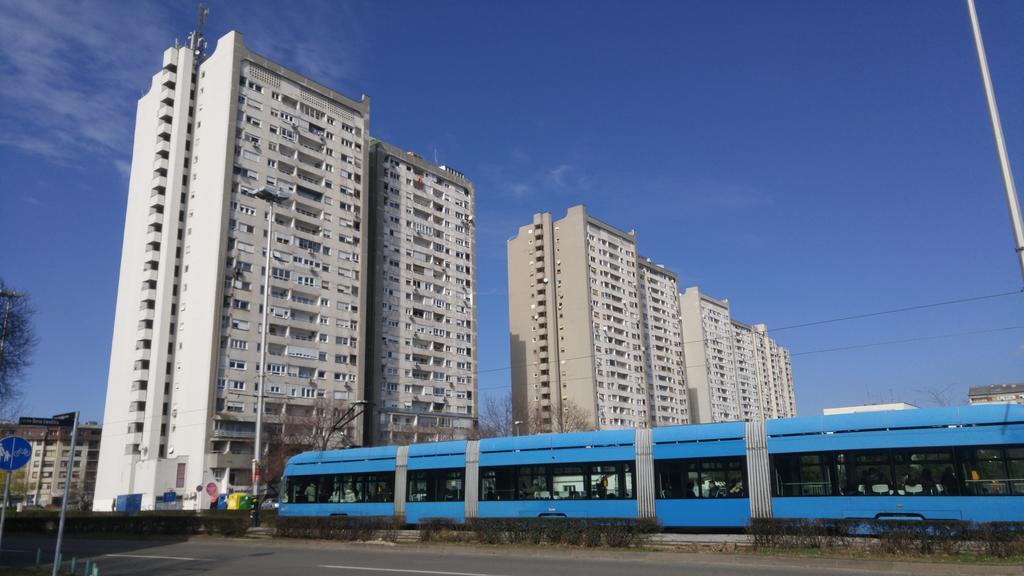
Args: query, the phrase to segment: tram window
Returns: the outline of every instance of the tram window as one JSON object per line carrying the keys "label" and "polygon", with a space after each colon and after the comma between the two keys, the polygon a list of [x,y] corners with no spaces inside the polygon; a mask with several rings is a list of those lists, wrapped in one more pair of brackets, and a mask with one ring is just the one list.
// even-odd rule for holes
{"label": "tram window", "polygon": [[879,496],[895,494],[894,485],[892,481],[890,456],[888,451],[868,451],[864,452],[836,453],[836,462],[841,490],[844,495],[868,495]]}
{"label": "tram window", "polygon": [[408,472],[408,502],[429,502],[462,501],[464,497],[464,471],[460,469],[452,469],[448,470],[417,470]]}
{"label": "tram window", "polygon": [[484,469],[480,470],[481,482],[481,500],[488,501],[494,501],[515,500],[515,480],[514,469],[509,467]]}
{"label": "tram window", "polygon": [[658,498],[665,499],[710,498],[741,498],[747,495],[743,468],[745,459],[739,457],[693,460],[663,460],[655,462],[658,485]]}
{"label": "tram window", "polygon": [[522,500],[549,499],[551,495],[547,480],[546,470],[544,466],[528,466],[517,468],[517,499]]}
{"label": "tram window", "polygon": [[480,469],[480,501],[575,499],[635,499],[634,465],[628,461],[596,464],[537,465],[531,466],[484,468]]}
{"label": "tram window", "polygon": [[319,482],[320,476],[295,476],[288,478],[286,492],[288,496],[288,501],[294,503],[317,503],[317,487]]}
{"label": "tram window", "polygon": [[962,467],[965,491],[966,495],[1024,495],[1024,448],[981,447],[960,449],[959,456]]}
{"label": "tram window", "polygon": [[948,449],[916,449],[914,450],[898,450],[893,452],[895,486],[896,494],[909,496],[926,495],[957,495],[959,491],[959,484],[956,477],[952,452]]}
{"label": "tram window", "polygon": [[369,474],[323,475],[298,476],[287,477],[284,501],[297,504],[320,503],[389,502],[393,500],[394,473],[373,473]]}
{"label": "tram window", "polygon": [[828,454],[781,454],[773,457],[775,477],[775,496],[827,496],[833,493]]}
{"label": "tram window", "polygon": [[586,485],[584,475],[583,467],[579,466],[557,466],[552,468],[552,485],[553,489],[552,496],[556,499],[581,499],[586,498]]}

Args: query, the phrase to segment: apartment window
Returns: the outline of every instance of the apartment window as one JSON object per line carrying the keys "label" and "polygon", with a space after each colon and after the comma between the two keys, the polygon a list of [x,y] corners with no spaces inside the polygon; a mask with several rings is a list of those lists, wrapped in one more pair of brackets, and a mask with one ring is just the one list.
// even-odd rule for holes
{"label": "apartment window", "polygon": [[246,362],[238,360],[229,360],[229,368],[232,369],[242,370],[246,370]]}
{"label": "apartment window", "polygon": [[244,350],[248,350],[248,342],[246,341],[232,338],[230,341],[230,347],[233,349]]}

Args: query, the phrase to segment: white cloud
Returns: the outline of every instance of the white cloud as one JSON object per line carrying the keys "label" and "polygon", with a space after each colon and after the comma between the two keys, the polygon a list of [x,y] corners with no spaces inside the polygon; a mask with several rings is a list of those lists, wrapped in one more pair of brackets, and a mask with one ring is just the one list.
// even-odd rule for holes
{"label": "white cloud", "polygon": [[131,132],[135,100],[148,86],[150,77],[159,65],[159,54],[173,39],[159,5],[83,3],[24,2],[8,3],[0,13],[0,74],[5,79],[0,85],[0,131],[0,145],[13,147],[60,162],[72,162],[82,152],[126,157],[130,154]]}

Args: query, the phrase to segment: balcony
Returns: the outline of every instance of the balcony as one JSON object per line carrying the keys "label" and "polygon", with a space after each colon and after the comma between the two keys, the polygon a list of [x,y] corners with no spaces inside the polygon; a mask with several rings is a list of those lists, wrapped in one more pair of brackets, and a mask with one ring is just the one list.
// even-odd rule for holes
{"label": "balcony", "polygon": [[152,309],[143,309],[139,315],[139,320],[153,320],[155,316],[155,311]]}
{"label": "balcony", "polygon": [[161,85],[172,90],[175,86],[176,80],[176,73],[164,68],[160,73],[160,77]]}
{"label": "balcony", "polygon": [[160,122],[157,128],[157,135],[159,139],[165,140],[169,140],[172,132],[171,124],[164,122]]}
{"label": "balcony", "polygon": [[167,122],[172,122],[174,116],[172,107],[167,105],[161,105],[158,110],[158,118]]}
{"label": "balcony", "polygon": [[166,141],[161,140],[157,142],[155,150],[156,154],[164,158],[168,158],[171,148],[170,143]]}
{"label": "balcony", "polygon": [[[155,242],[159,243],[162,242],[162,232],[150,231],[145,236],[145,242],[148,244]],[[153,279],[155,280],[157,279],[154,275]]]}
{"label": "balcony", "polygon": [[141,444],[143,436],[143,432],[135,432],[127,434],[125,442],[127,444]]}
{"label": "balcony", "polygon": [[250,439],[255,439],[255,432],[253,431],[232,430],[218,429],[213,429],[213,437],[218,438]]}
{"label": "balcony", "polygon": [[145,402],[147,398],[148,390],[144,389],[140,389],[138,390],[132,390],[129,394],[129,400],[133,402]]}
{"label": "balcony", "polygon": [[168,105],[173,105],[175,94],[174,90],[165,86],[160,89],[158,97],[159,97],[161,103]]}
{"label": "balcony", "polygon": [[154,225],[152,224],[162,225],[164,217],[164,214],[161,212],[151,212],[148,217],[146,221],[147,225]]}
{"label": "balcony", "polygon": [[135,356],[136,360],[148,361],[151,357],[151,349],[136,349],[136,354]]}
{"label": "balcony", "polygon": [[137,330],[136,336],[137,340],[152,340],[153,334],[153,330],[150,328],[142,328]]}
{"label": "balcony", "polygon": [[148,381],[149,373],[148,369],[135,369],[132,374],[132,381]]}
{"label": "balcony", "polygon": [[166,192],[166,177],[159,175],[155,175],[151,181],[151,186],[152,192],[151,196],[156,195],[163,196]]}
{"label": "balcony", "polygon": [[[160,254],[158,250],[147,250],[144,256],[143,262],[160,262]],[[155,290],[153,291],[154,296],[155,298]]]}
{"label": "balcony", "polygon": [[155,173],[161,176],[166,176],[169,168],[169,163],[168,159],[158,157],[154,162],[153,168]]}

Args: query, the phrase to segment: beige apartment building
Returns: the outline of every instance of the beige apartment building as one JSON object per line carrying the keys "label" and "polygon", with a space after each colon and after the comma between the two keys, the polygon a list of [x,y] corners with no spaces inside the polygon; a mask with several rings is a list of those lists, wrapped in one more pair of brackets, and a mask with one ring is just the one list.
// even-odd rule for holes
{"label": "beige apartment building", "polygon": [[696,422],[713,422],[793,417],[796,413],[790,353],[767,335],[767,328],[764,324],[750,325],[732,319],[728,300],[717,300],[703,293],[696,286],[685,290],[679,297],[685,343],[686,373],[690,390],[691,412]]}
{"label": "beige apartment building", "polygon": [[[42,507],[59,506],[63,499],[67,477],[67,466],[71,451],[71,428],[23,425],[11,423],[0,423],[0,437],[20,436],[32,445],[32,457],[24,467],[14,472],[11,481],[11,505],[37,506]],[[72,468],[72,482],[69,491],[69,507],[92,507],[96,482],[102,429],[94,421],[78,425],[75,458]],[[6,481],[5,472],[0,472],[0,482]],[[111,503],[106,502],[108,511]]]}
{"label": "beige apartment building", "polygon": [[583,206],[574,206],[560,221],[540,212],[507,243],[513,413],[516,420],[526,423],[531,432],[560,431],[577,427],[582,416],[588,426],[604,429],[631,428],[795,416],[789,353],[768,337],[764,325],[749,326],[730,319],[727,303],[698,296],[699,306],[686,308],[699,291],[694,287],[681,294],[677,274],[638,255],[635,231],[621,231],[589,215]]}
{"label": "beige apartment building", "polygon": [[635,232],[623,232],[587,214],[584,206],[574,206],[562,220],[553,221],[549,213],[535,214],[532,224],[520,228],[518,235],[508,242],[509,301],[513,407],[515,418],[527,423],[531,432],[566,430],[566,418],[582,414],[592,426],[602,428],[632,428],[649,426],[653,412],[658,420],[677,422],[686,420],[686,398],[682,371],[681,336],[673,302],[678,289],[675,275],[638,258]]}
{"label": "beige apartment building", "polygon": [[[221,492],[250,489],[259,375],[265,372],[265,447],[275,441],[277,426],[308,413],[313,403],[370,403],[345,431],[349,443],[367,445],[388,441],[399,411],[402,425],[423,426],[420,414],[436,415],[430,430],[458,435],[475,425],[475,365],[470,354],[458,358],[457,346],[447,344],[448,332],[475,352],[472,300],[464,298],[474,283],[471,185],[460,175],[420,162],[408,189],[430,197],[441,210],[418,213],[404,183],[396,186],[399,217],[388,200],[376,201],[388,188],[373,179],[368,97],[350,98],[248,50],[238,32],[229,32],[208,55],[199,33],[190,34],[188,45],[168,48],[148,93],[139,100],[95,506],[98,510],[118,494],[143,493],[143,508],[153,508],[155,496],[171,490],[184,496],[213,481]],[[410,229],[436,221],[440,257],[433,266],[448,273],[435,278],[442,310],[423,325],[445,331],[439,362],[452,362],[451,371],[431,371],[431,379],[459,372],[460,385],[425,408],[404,397],[384,396],[394,385],[404,390],[404,367],[376,361],[378,337],[394,339],[405,323],[380,331],[382,291],[404,285],[405,275],[382,275],[380,270],[412,266],[412,247],[398,246],[383,259],[381,235],[390,229]],[[264,188],[287,193],[269,224],[269,203],[257,195]],[[263,299],[267,297],[266,365],[260,366]],[[460,243],[466,256],[444,253]],[[381,345],[380,354],[406,352]],[[377,158],[409,156],[394,150]],[[269,286],[262,285],[269,267]]]}
{"label": "beige apartment building", "polygon": [[376,443],[382,444],[465,438],[475,426],[475,384],[476,342],[474,294],[475,281],[474,186],[463,174],[449,167],[433,165],[414,154],[379,141],[370,146],[377,216],[373,280],[374,304],[368,322],[374,331],[370,356],[375,359],[367,377],[377,395]]}

